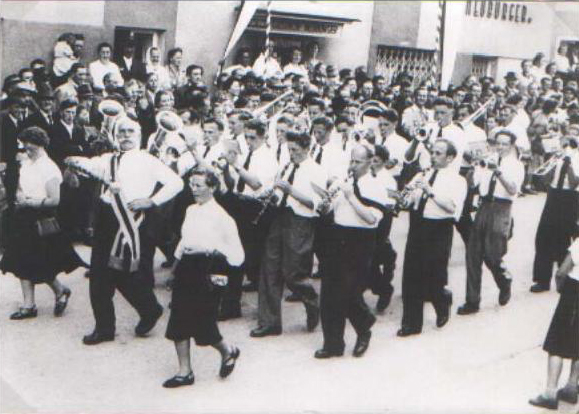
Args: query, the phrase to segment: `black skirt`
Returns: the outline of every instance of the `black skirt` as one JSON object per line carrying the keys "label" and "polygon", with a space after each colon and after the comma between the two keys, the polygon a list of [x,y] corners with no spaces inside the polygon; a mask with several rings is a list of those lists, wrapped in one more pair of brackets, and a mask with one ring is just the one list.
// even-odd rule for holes
{"label": "black skirt", "polygon": [[550,354],[569,359],[579,359],[579,281],[566,277],[556,310],[552,319],[543,347],[544,350]]}
{"label": "black skirt", "polygon": [[184,255],[175,269],[175,276],[172,293],[171,312],[166,333],[166,338],[175,341],[180,341],[193,338],[198,346],[204,346],[218,344],[222,339],[217,324],[218,311],[222,288],[214,286],[209,279],[210,274],[228,274],[228,264],[222,255],[215,256],[200,254],[193,255]]}
{"label": "black skirt", "polygon": [[0,270],[5,273],[13,273],[17,278],[30,281],[34,283],[48,283],[53,282],[56,276],[62,272],[69,273],[80,267],[86,267],[86,265],[76,253],[67,235],[61,231],[55,234],[47,236],[39,236],[36,222],[40,219],[54,216],[54,211],[45,209],[23,208],[11,212],[8,222],[7,243],[5,253],[0,263]]}

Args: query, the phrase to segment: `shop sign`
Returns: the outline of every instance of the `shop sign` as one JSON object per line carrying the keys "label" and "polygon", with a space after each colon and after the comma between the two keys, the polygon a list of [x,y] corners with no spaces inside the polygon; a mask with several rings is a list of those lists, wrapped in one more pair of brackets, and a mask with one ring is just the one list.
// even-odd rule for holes
{"label": "shop sign", "polygon": [[528,24],[532,23],[532,18],[529,13],[529,9],[528,5],[515,2],[502,1],[498,0],[467,0],[465,10],[465,14],[474,18],[494,20],[507,21],[515,23]]}

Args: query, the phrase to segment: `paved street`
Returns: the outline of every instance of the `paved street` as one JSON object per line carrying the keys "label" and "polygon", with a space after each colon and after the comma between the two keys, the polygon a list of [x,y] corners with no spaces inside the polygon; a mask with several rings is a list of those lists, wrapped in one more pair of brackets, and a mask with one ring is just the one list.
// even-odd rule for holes
{"label": "paved street", "polygon": [[[135,338],[133,332],[138,317],[119,294],[115,300],[117,312],[117,336],[115,342],[92,347],[83,346],[80,339],[94,327],[88,295],[88,283],[81,270],[61,278],[74,291],[64,318],[52,317],[53,295],[47,287],[37,287],[38,319],[10,322],[8,315],[16,309],[21,298],[18,280],[11,276],[0,277],[1,379],[1,412],[168,413],[230,413],[234,412],[255,413],[293,412],[366,413],[540,413],[526,402],[542,390],[546,375],[546,355],[540,348],[558,298],[555,291],[534,296],[529,291],[535,232],[545,195],[520,199],[515,208],[515,230],[507,259],[514,277],[512,301],[503,309],[497,305],[498,291],[488,271],[484,273],[482,310],[476,316],[457,316],[455,310],[464,300],[465,275],[463,242],[456,232],[449,271],[450,287],[454,293],[453,315],[449,324],[441,330],[434,326],[435,315],[430,305],[425,306],[425,327],[422,335],[401,339],[395,336],[401,317],[400,279],[407,223],[405,214],[393,226],[393,242],[398,254],[395,298],[386,313],[379,316],[368,353],[360,359],[350,356],[356,334],[347,326],[347,354],[342,358],[321,361],[313,359],[313,353],[322,343],[321,328],[311,334],[305,333],[305,313],[301,304],[284,303],[284,335],[252,340],[247,333],[255,325],[257,297],[255,293],[245,295],[243,305],[244,318],[220,324],[223,336],[240,347],[242,353],[235,371],[226,381],[218,380],[219,355],[212,348],[193,348],[195,386],[172,390],[163,389],[160,384],[176,372],[176,359],[172,344],[164,338],[168,310],[148,339]],[[156,291],[163,305],[169,302],[170,294],[160,287],[167,275],[160,273]],[[576,413],[578,408],[562,403],[559,412]],[[373,307],[377,298],[367,293],[368,303]],[[84,258],[88,258],[88,249],[80,248]],[[567,366],[561,377],[566,378]]]}

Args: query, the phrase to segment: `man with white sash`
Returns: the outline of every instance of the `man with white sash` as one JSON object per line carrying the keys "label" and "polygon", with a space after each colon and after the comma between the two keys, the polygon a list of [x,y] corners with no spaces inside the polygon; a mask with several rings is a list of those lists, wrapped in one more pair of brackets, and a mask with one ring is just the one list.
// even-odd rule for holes
{"label": "man with white sash", "polygon": [[[162,313],[162,308],[157,301],[150,284],[146,283],[140,270],[140,254],[152,241],[151,233],[147,231],[147,210],[164,203],[179,193],[183,187],[183,182],[171,169],[147,151],[138,149],[141,139],[141,130],[139,124],[128,118],[123,118],[118,121],[113,134],[121,152],[109,153],[94,158],[72,157],[67,158],[66,163],[69,168],[81,172],[105,183],[97,210],[94,242],[91,260],[90,287],[90,299],[96,323],[94,331],[83,338],[84,344],[91,345],[114,340],[115,330],[115,313],[112,299],[116,288],[137,311],[141,319],[134,331],[139,336],[143,336],[152,330]],[[156,183],[161,183],[160,189],[154,194]]]}

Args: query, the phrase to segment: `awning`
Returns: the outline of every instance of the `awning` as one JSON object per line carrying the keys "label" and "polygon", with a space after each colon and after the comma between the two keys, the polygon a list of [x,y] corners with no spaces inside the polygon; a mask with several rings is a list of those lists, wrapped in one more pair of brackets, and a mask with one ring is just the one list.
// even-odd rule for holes
{"label": "awning", "polygon": [[[342,27],[347,23],[358,22],[359,20],[330,14],[304,13],[275,9],[271,11],[271,34],[283,34],[322,37],[336,37],[340,35]],[[265,8],[260,8],[256,12],[246,29],[250,31],[265,32],[267,12]]]}

